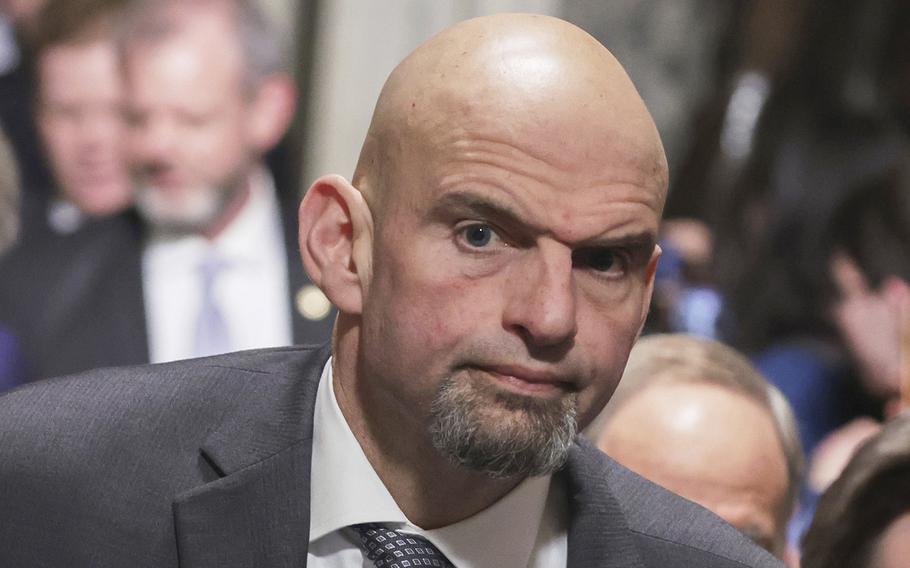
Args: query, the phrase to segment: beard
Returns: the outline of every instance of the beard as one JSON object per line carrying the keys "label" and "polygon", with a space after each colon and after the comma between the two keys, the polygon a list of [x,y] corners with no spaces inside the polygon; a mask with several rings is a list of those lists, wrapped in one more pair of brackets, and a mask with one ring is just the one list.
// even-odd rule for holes
{"label": "beard", "polygon": [[494,478],[504,478],[516,476],[536,476],[554,473],[564,465],[577,431],[576,410],[577,396],[574,392],[555,400],[534,398],[502,390],[484,380],[457,380],[450,376],[440,387],[431,407],[429,429],[433,446],[456,464],[485,474]]}
{"label": "beard", "polygon": [[150,184],[140,185],[136,195],[136,207],[140,214],[151,226],[160,231],[173,234],[204,233],[218,223],[243,188],[241,181],[221,186],[212,185],[200,186],[187,191],[176,199]]}

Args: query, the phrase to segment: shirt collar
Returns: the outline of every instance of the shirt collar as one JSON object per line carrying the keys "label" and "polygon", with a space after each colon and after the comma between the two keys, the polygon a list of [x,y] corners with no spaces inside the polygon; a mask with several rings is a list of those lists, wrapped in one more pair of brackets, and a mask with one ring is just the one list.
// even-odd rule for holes
{"label": "shirt collar", "polygon": [[469,518],[448,526],[428,531],[423,530],[408,521],[370,464],[342,414],[334,394],[330,358],[325,367],[318,387],[315,411],[311,482],[310,543],[355,523],[380,522],[408,532],[421,534],[430,540],[456,565],[526,568],[534,548],[544,515],[551,476],[528,478],[490,507]]}

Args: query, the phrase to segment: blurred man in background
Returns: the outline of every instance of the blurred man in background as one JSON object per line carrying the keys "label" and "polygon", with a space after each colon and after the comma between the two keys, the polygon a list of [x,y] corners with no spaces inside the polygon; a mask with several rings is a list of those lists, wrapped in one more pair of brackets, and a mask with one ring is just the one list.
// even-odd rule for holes
{"label": "blurred man in background", "polygon": [[682,335],[656,335],[642,338],[633,349],[620,385],[607,407],[597,435],[599,447],[616,460],[645,477],[713,511],[769,551],[783,559],[785,553],[787,522],[795,509],[802,469],[802,454],[793,413],[779,391],[767,383],[743,356],[718,342]]}
{"label": "blurred man in background", "polygon": [[129,98],[130,152],[137,185],[137,206],[148,227],[142,253],[142,282],[151,362],[164,361],[247,348],[287,345],[293,342],[320,342],[327,339],[331,327],[330,304],[307,280],[298,262],[295,233],[297,192],[279,191],[263,162],[263,155],[280,141],[293,119],[296,92],[275,33],[255,3],[236,0],[138,2],[123,27],[121,49]]}
{"label": "blurred man in background", "polygon": [[118,52],[123,71],[128,125],[126,149],[134,175],[138,215],[128,213],[93,224],[49,250],[12,255],[0,269],[0,317],[19,338],[24,351],[30,380],[103,366],[172,360],[240,349],[320,342],[329,337],[331,304],[309,283],[298,261],[295,232],[296,191],[278,192],[261,158],[285,134],[294,111],[295,90],[271,27],[254,3],[237,0],[145,1],[131,2],[120,22]]}
{"label": "blurred man in background", "polygon": [[[114,351],[110,345],[86,350],[84,332],[97,333],[94,322],[106,325],[105,318],[79,310],[80,303],[87,296],[109,297],[122,267],[115,252],[137,234],[132,222],[126,215],[111,217],[128,207],[133,196],[123,149],[124,144],[123,91],[114,38],[114,28],[127,0],[49,0],[30,22],[35,83],[35,116],[54,182],[47,187],[32,186],[23,175],[21,209],[15,212],[19,226],[18,241],[0,263],[0,326],[5,326],[8,345],[17,345],[0,363],[17,372],[3,380],[4,388],[44,373],[45,369],[77,370],[98,360],[98,350]],[[128,329],[117,329],[117,333],[129,333]]]}
{"label": "blurred man in background", "polygon": [[34,44],[36,83],[36,114],[39,131],[57,187],[57,199],[50,202],[44,219],[27,219],[36,223],[45,222],[52,232],[64,234],[74,232],[86,217],[108,216],[124,210],[132,202],[132,188],[122,150],[124,145],[123,89],[113,36],[115,21],[127,0],[52,0],[39,15]]}

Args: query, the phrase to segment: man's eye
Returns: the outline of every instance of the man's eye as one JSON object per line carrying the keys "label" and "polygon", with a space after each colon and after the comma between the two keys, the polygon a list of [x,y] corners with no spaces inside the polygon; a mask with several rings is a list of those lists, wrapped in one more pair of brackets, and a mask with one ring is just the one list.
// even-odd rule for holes
{"label": "man's eye", "polygon": [[487,225],[479,224],[474,224],[462,229],[462,234],[465,241],[470,247],[481,248],[487,246],[494,239],[494,232],[492,228]]}
{"label": "man's eye", "polygon": [[609,272],[614,269],[621,260],[615,250],[604,248],[580,249],[573,254],[573,264],[599,272]]}

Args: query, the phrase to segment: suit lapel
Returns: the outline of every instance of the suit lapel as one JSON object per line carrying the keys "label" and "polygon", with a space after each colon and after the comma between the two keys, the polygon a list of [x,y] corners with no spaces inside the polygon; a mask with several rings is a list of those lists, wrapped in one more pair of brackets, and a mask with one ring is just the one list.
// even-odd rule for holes
{"label": "suit lapel", "polygon": [[608,487],[607,472],[597,450],[580,438],[578,443],[572,447],[565,472],[569,498],[568,568],[637,568],[643,565],[619,504]]}
{"label": "suit lapel", "polygon": [[260,401],[228,416],[202,447],[200,458],[213,468],[220,478],[177,497],[174,507],[180,566],[191,568],[238,566],[305,567],[309,536],[310,473],[313,417],[316,389],[328,352],[327,347],[307,358],[301,368],[288,370],[289,379],[276,388],[271,380],[263,380],[260,392],[250,393],[247,399]]}

